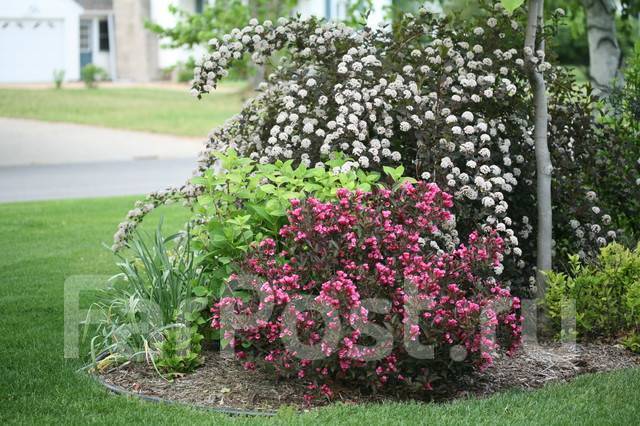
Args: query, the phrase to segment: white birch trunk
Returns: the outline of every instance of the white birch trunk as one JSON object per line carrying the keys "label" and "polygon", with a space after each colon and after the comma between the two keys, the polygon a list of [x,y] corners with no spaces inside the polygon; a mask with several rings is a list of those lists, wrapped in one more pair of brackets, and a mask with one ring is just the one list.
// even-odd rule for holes
{"label": "white birch trunk", "polygon": [[542,30],[543,18],[543,0],[529,0],[528,9],[528,18],[525,39],[525,54],[529,77],[534,92],[535,126],[534,131],[536,166],[538,219],[537,228],[537,297],[544,297],[546,290],[546,279],[543,272],[548,271],[552,268],[552,215],[551,182],[552,164],[547,140],[548,128],[548,102],[544,77],[534,62],[537,51],[544,51],[544,41],[536,43],[537,37],[537,32]]}
{"label": "white birch trunk", "polygon": [[609,95],[616,79],[620,77],[619,72],[622,58],[621,51],[617,38],[615,21],[616,11],[616,0],[582,0],[586,14],[590,64],[589,69],[590,78],[596,95],[605,97]]}

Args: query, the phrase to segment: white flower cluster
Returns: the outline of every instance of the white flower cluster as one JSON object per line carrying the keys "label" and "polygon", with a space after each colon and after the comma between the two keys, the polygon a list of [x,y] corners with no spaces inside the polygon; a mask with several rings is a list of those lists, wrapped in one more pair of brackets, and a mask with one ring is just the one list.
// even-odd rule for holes
{"label": "white flower cluster", "polygon": [[[469,207],[462,219],[468,223],[485,224],[504,232],[509,251],[517,256],[518,234],[528,236],[530,232],[516,231],[508,215],[510,195],[519,183],[520,166],[532,152],[531,128],[525,109],[520,117],[512,105],[526,95],[527,83],[522,77],[522,60],[516,48],[502,49],[488,42],[484,28],[478,27],[470,34],[457,34],[442,26],[432,32],[442,35],[425,45],[413,40],[416,33],[424,33],[426,29],[420,17],[409,19],[401,39],[395,39],[385,30],[354,31],[341,24],[295,19],[279,21],[279,26],[254,22],[219,41],[211,40],[212,50],[195,70],[194,94],[199,96],[212,90],[232,61],[247,52],[259,63],[276,50],[286,48],[289,55],[240,114],[212,132],[208,146],[201,158],[202,170],[210,166],[210,152],[231,147],[263,163],[292,158],[305,164],[319,166],[335,151],[344,152],[355,160],[345,166],[372,169],[400,163],[436,181]],[[523,153],[512,154],[512,140],[530,140]],[[490,18],[486,25],[492,29],[498,25],[498,18]],[[410,55],[398,53],[398,44]]]}
{"label": "white flower cluster", "polygon": [[[515,117],[509,101],[523,95],[517,48],[502,50],[486,43],[485,29],[477,28],[470,34],[455,34],[443,25],[432,32],[442,35],[424,46],[416,39],[415,34],[424,34],[431,19],[424,13],[417,18],[409,17],[400,40],[392,38],[388,31],[367,29],[355,31],[339,23],[329,23],[311,19],[281,19],[276,26],[267,21],[261,24],[254,20],[245,28],[235,30],[221,40],[210,40],[211,52],[200,61],[194,72],[193,94],[197,96],[211,92],[233,62],[249,52],[256,63],[263,63],[275,50],[286,49],[288,55],[239,114],[211,133],[206,149],[201,156],[199,173],[211,166],[211,152],[231,147],[264,163],[292,158],[302,163],[321,167],[332,152],[344,152],[355,160],[344,164],[346,168],[380,169],[384,165],[404,164],[417,171],[417,175],[433,179],[470,205],[463,220],[474,223],[484,223],[504,232],[509,245],[515,247],[518,241],[507,213],[509,195],[518,183],[523,155],[512,157],[510,138],[521,139],[530,131],[525,117]],[[498,26],[498,20],[492,17],[486,24],[491,28]],[[398,49],[399,44],[410,54],[406,57]]]}
{"label": "white flower cluster", "polygon": [[[533,251],[531,213],[533,206],[535,159],[529,104],[530,90],[525,68],[526,61],[532,61],[542,72],[551,68],[541,53],[521,49],[522,31],[506,12],[499,10],[498,16],[488,18],[483,26],[455,31],[422,11],[417,17],[406,15],[401,30],[393,35],[385,29],[356,31],[342,24],[312,19],[280,19],[277,24],[252,20],[248,26],[209,43],[211,48],[195,69],[192,93],[199,97],[212,91],[234,61],[249,53],[255,63],[264,63],[276,50],[287,52],[253,99],[247,102],[240,113],[212,132],[200,159],[197,174],[213,166],[211,152],[232,148],[263,163],[287,158],[311,166],[322,167],[333,152],[342,152],[351,158],[338,172],[353,168],[380,170],[382,166],[403,164],[414,176],[434,181],[456,197],[456,221],[464,228],[490,227],[502,233],[507,244],[507,253],[515,266],[525,268],[521,246]],[[199,189],[188,185],[177,192],[185,199],[193,198]],[[457,242],[457,230],[446,231],[448,241]],[[125,223],[121,235],[130,234],[130,226]],[[592,224],[587,236],[597,235]],[[425,33],[431,37],[428,43],[423,42]],[[127,221],[136,223],[136,215]]]}
{"label": "white flower cluster", "polygon": [[582,222],[577,219],[572,219],[568,222],[574,235],[572,236],[581,248],[578,254],[582,257],[590,256],[594,256],[598,254],[598,249],[608,243],[616,240],[618,236],[616,231],[609,228],[612,224],[612,217],[608,214],[603,213],[602,209],[596,205],[598,198],[595,191],[587,191],[584,196],[583,206],[591,206],[588,210],[589,214],[583,215],[592,220]]}

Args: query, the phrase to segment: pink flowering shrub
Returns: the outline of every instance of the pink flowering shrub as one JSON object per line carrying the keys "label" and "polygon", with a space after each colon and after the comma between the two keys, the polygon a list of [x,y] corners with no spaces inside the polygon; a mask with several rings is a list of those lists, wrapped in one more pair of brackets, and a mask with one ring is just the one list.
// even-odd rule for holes
{"label": "pink flowering shrub", "polygon": [[402,383],[430,388],[447,383],[448,376],[470,368],[485,368],[491,364],[493,354],[500,343],[512,352],[520,342],[521,319],[517,313],[521,303],[494,279],[495,270],[502,268],[503,240],[493,231],[483,235],[473,231],[467,242],[446,250],[455,221],[451,213],[452,197],[433,183],[419,182],[415,184],[405,183],[394,190],[379,188],[371,192],[337,190],[337,201],[324,203],[312,198],[302,201],[293,200],[288,214],[289,224],[281,228],[279,241],[265,239],[244,259],[243,274],[231,276],[229,286],[244,284],[243,291],[221,299],[214,305],[212,327],[221,330],[247,368],[254,368],[257,363],[272,366],[280,375],[308,380],[310,390],[318,390],[331,397],[330,382],[345,380],[376,387]]}

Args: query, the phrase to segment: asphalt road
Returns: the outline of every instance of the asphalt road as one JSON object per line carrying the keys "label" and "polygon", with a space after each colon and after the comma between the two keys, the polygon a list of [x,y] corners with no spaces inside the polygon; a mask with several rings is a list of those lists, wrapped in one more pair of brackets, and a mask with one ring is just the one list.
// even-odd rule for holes
{"label": "asphalt road", "polygon": [[28,120],[0,118],[0,202],[5,202],[143,194],[169,186],[182,184],[190,177],[203,142],[194,139],[140,132],[134,132],[62,123],[50,123]]}
{"label": "asphalt road", "polygon": [[180,185],[190,177],[195,164],[193,159],[167,159],[165,160],[149,160],[70,164],[64,165],[36,165],[0,167],[0,202],[7,202],[75,198],[87,198],[111,196],[144,194],[173,185]]}

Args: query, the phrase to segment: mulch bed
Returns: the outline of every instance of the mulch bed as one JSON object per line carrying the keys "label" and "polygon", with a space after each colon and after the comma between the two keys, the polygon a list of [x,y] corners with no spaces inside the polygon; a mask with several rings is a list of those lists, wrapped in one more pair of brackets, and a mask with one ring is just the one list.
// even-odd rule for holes
{"label": "mulch bed", "polygon": [[[306,409],[310,408],[302,398],[306,391],[304,384],[295,380],[275,380],[273,374],[263,371],[247,371],[234,359],[220,357],[219,352],[207,352],[204,365],[191,374],[168,381],[159,376],[152,367],[142,364],[128,364],[100,373],[100,377],[107,383],[137,394],[208,408],[230,407],[249,410],[264,411],[276,410],[284,405]],[[535,389],[552,382],[566,382],[581,374],[606,371],[640,366],[640,356],[627,351],[620,347],[602,344],[581,344],[577,345],[530,345],[513,357],[499,356],[492,367],[483,372],[477,372],[464,377],[445,395],[437,395],[435,400],[449,400],[464,397],[484,397],[500,391],[511,389]],[[395,388],[383,394],[367,395],[358,389],[332,386],[335,394],[334,401],[352,404],[434,399],[434,395],[400,388]],[[317,398],[311,406],[321,406],[330,403],[325,399]]]}

